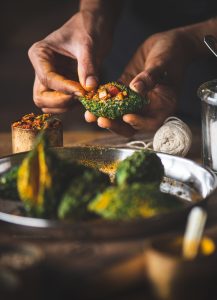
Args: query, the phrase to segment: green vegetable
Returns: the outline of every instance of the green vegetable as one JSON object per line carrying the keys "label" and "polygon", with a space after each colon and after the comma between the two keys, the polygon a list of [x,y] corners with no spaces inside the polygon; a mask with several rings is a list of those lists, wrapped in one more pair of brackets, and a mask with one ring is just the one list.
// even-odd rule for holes
{"label": "green vegetable", "polygon": [[153,182],[160,183],[163,177],[164,173],[164,168],[162,163],[159,157],[153,152],[145,150],[147,151],[138,151],[121,162],[119,164],[116,171],[116,175],[115,179],[118,185],[123,185],[130,184],[136,182],[146,183]]}
{"label": "green vegetable", "polygon": [[80,102],[82,103],[86,110],[92,112],[95,116],[100,117],[106,117],[110,119],[115,119],[129,113],[135,113],[141,111],[144,105],[148,103],[148,100],[144,98],[129,88],[123,85],[116,82],[112,82],[108,84],[115,86],[121,90],[122,91],[126,91],[128,96],[128,97],[122,100],[115,100],[111,98],[106,100],[101,100],[89,99],[84,96],[85,97],[80,97]]}
{"label": "green vegetable", "polygon": [[57,156],[49,146],[45,132],[39,136],[32,151],[29,152],[19,167],[15,167],[0,177],[0,194],[4,192],[12,192],[16,194],[16,179],[19,198],[23,201],[27,216],[46,218],[73,219],[83,219],[88,218],[94,215],[98,215],[105,219],[118,220],[127,220],[148,217],[182,207],[183,202],[175,197],[160,192],[159,187],[160,182],[164,174],[164,169],[161,161],[155,153],[150,151],[138,151],[123,161],[118,166],[115,180],[116,186],[112,186],[108,176],[95,169],[84,166],[74,162],[69,162],[64,160]]}
{"label": "green vegetable", "polygon": [[93,212],[106,219],[115,220],[128,220],[138,218],[144,218],[149,217],[175,209],[177,209],[183,206],[183,203],[178,199],[168,194],[163,193],[159,191],[158,185],[154,184],[146,184],[134,183],[128,186],[110,187],[106,189],[103,193],[97,196],[88,206],[89,211]]}
{"label": "green vegetable", "polygon": [[74,218],[72,219],[82,218],[86,218],[91,214],[87,210],[87,204],[101,192],[111,183],[108,176],[94,169],[84,167],[84,173],[72,180],[70,185],[64,194],[58,209],[58,217],[61,219],[67,219]]}
{"label": "green vegetable", "polygon": [[0,180],[0,197],[5,198],[16,200],[20,198],[19,197],[17,189],[17,182],[18,166],[14,166],[8,171],[1,175]]}
{"label": "green vegetable", "polygon": [[23,202],[28,215],[36,217],[56,217],[57,209],[61,196],[69,183],[73,175],[78,174],[83,170],[83,167],[76,164],[70,164],[59,158],[48,146],[46,134],[44,132],[38,139],[33,150],[29,152],[29,153],[20,166],[18,172],[17,184],[20,198]]}

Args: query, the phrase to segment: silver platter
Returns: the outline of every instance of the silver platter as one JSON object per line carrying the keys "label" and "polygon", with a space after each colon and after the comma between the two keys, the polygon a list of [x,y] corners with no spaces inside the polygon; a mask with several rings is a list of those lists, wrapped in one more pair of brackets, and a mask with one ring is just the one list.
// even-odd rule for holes
{"label": "silver platter", "polygon": [[[215,174],[209,170],[190,160],[166,154],[157,153],[163,163],[165,170],[165,180],[161,185],[161,189],[168,193],[176,195],[186,201],[187,205],[183,209],[141,220],[131,221],[116,221],[96,220],[73,222],[66,222],[55,220],[32,218],[21,215],[18,212],[22,210],[22,203],[0,198],[0,221],[8,224],[14,230],[23,231],[27,234],[38,234],[44,237],[66,238],[68,237],[78,239],[93,239],[102,240],[107,239],[136,238],[164,231],[178,223],[184,221],[190,208],[196,204],[203,206],[217,187],[217,180]],[[85,147],[72,147],[68,148],[64,147],[54,149],[64,159],[90,162],[99,168],[124,159],[132,154],[136,150],[128,149],[107,148]],[[0,159],[0,174],[15,165],[20,163],[24,157],[25,153],[14,154]]]}

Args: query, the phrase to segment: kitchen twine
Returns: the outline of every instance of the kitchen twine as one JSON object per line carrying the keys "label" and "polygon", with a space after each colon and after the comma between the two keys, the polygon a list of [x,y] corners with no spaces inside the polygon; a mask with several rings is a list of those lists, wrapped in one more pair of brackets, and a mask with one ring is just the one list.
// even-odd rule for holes
{"label": "kitchen twine", "polygon": [[140,140],[136,141],[132,141],[126,144],[129,148],[140,149],[148,149],[160,152],[176,155],[184,157],[188,152],[191,146],[192,142],[192,134],[190,128],[183,121],[176,117],[170,117],[165,120],[163,125],[159,128],[155,134],[153,139],[146,140],[142,141]]}

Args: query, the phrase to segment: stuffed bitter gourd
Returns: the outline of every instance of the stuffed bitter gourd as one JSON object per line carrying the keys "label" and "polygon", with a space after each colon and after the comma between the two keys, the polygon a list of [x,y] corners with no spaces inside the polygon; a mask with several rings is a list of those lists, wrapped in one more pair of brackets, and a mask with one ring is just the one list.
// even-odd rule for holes
{"label": "stuffed bitter gourd", "polygon": [[62,194],[69,183],[73,175],[82,172],[84,167],[77,164],[71,164],[59,158],[48,146],[47,138],[45,132],[39,136],[39,137],[33,149],[22,162],[18,171],[18,175],[17,184],[20,198],[23,202],[28,215],[36,217],[56,217],[58,204]]}
{"label": "stuffed bitter gourd", "polygon": [[17,184],[18,166],[14,166],[9,170],[1,175],[0,178],[0,197],[10,199],[16,200],[20,198],[19,197],[17,189]]}
{"label": "stuffed bitter gourd", "polygon": [[126,184],[130,184],[136,182],[146,183],[151,182],[157,182],[159,185],[164,175],[164,168],[162,163],[159,157],[152,151],[146,150],[137,151],[133,154],[121,162],[119,164],[117,168],[116,173],[115,180],[118,185]]}
{"label": "stuffed bitter gourd", "polygon": [[106,117],[110,119],[115,119],[120,117],[126,114],[140,112],[144,105],[148,103],[148,100],[140,95],[129,88],[123,85],[116,82],[112,82],[104,85],[99,86],[98,90],[89,92],[84,96],[80,97],[81,102],[85,108],[87,110],[94,114],[97,117]]}
{"label": "stuffed bitter gourd", "polygon": [[110,182],[108,175],[102,173],[97,170],[90,168],[85,167],[84,171],[82,175],[78,176],[72,180],[68,188],[64,194],[58,208],[58,217],[61,219],[70,219],[87,218],[90,214],[87,209],[88,203],[92,200],[107,187],[109,186]]}
{"label": "stuffed bitter gourd", "polygon": [[116,186],[107,188],[103,193],[99,195],[88,205],[88,209],[93,212],[106,219],[115,220],[128,220],[138,218],[143,218],[150,217],[156,215],[160,213],[164,213],[174,209],[177,209],[183,206],[183,202],[182,202],[177,198],[168,194],[160,192],[158,184],[149,183],[151,184],[132,183],[134,184],[123,186]]}

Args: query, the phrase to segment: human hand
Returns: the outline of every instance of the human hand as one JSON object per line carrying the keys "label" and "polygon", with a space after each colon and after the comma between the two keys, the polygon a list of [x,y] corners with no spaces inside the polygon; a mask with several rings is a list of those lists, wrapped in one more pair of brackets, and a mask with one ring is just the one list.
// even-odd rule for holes
{"label": "human hand", "polygon": [[184,73],[191,59],[191,49],[192,47],[190,39],[182,32],[177,29],[153,35],[144,42],[139,48],[125,69],[120,79],[125,84],[131,86],[129,87],[144,96],[147,96],[150,101],[150,103],[144,107],[144,110],[138,114],[128,114],[123,116],[121,120],[111,120],[101,117],[97,119],[94,115],[89,112],[85,112],[85,118],[87,122],[97,122],[100,127],[109,129],[119,134],[126,136],[132,136],[137,130],[152,131],[156,131],[161,125],[165,119],[175,111],[176,103],[178,96]]}
{"label": "human hand", "polygon": [[[35,79],[33,91],[33,96],[35,104],[39,107],[46,113],[61,113],[67,111],[73,104],[75,99],[79,96],[83,95],[86,91],[94,89],[98,84],[98,67],[109,46],[110,39],[108,33],[105,37],[101,36],[102,29],[106,34],[105,22],[100,14],[85,11],[81,11],[76,14],[66,23],[60,28],[49,35],[44,39],[34,44],[29,51],[29,56],[35,70]],[[76,82],[78,79],[80,83]]]}

